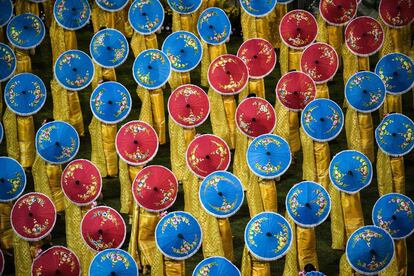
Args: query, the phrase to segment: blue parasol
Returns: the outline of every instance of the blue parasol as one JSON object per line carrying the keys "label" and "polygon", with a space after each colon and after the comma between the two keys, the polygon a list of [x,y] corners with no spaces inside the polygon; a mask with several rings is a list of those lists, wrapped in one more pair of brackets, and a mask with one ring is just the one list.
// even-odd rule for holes
{"label": "blue parasol", "polygon": [[5,102],[8,108],[18,115],[23,116],[29,116],[34,114],[38,112],[43,106],[46,101],[47,92],[44,84],[42,80],[37,76],[33,74],[29,73],[21,73],[16,75],[9,80],[5,87],[4,94]]}
{"label": "blue parasol", "polygon": [[277,4],[288,4],[294,1],[295,0],[277,0]]}
{"label": "blue parasol", "polygon": [[238,268],[228,260],[226,258],[218,256],[210,257],[205,259],[198,264],[194,270],[192,276],[219,276],[223,275],[230,276],[240,276],[241,274]]}
{"label": "blue parasol", "polygon": [[377,64],[375,69],[375,73],[382,79],[385,84],[388,93],[393,94],[402,94],[406,92],[410,91],[414,84],[414,64],[413,60],[409,57],[403,54],[399,53],[391,53],[381,58]]}
{"label": "blue parasol", "polygon": [[92,276],[118,275],[127,276],[138,276],[139,274],[137,265],[133,257],[127,252],[121,249],[106,249],[96,254],[91,262],[89,269],[89,275]]}
{"label": "blue parasol", "polygon": [[0,121],[0,145],[3,139],[4,132],[2,123]]}
{"label": "blue parasol", "polygon": [[405,155],[409,153],[414,147],[414,122],[408,117],[402,114],[397,113],[393,113],[386,116],[375,130],[375,138],[380,149],[387,154],[393,156],[397,157]]}
{"label": "blue parasol", "polygon": [[178,13],[181,14],[189,14],[194,12],[199,9],[202,4],[202,0],[167,0],[168,4],[173,11]]}
{"label": "blue parasol", "polygon": [[74,91],[81,90],[85,88],[92,82],[95,72],[93,63],[91,59],[87,54],[82,51],[78,50],[70,50],[61,54],[57,59],[54,66],[54,71],[55,77],[57,81],[60,85],[66,89]]}
{"label": "blue parasol", "polygon": [[74,158],[78,152],[80,143],[78,134],[73,126],[65,122],[61,121],[53,121],[48,123],[47,123],[40,127],[36,134],[35,143],[36,141],[36,149],[41,158],[47,162],[53,164],[62,164],[68,162]]}
{"label": "blue parasol", "polygon": [[1,156],[0,159],[0,202],[9,202],[14,200],[18,198],[23,192],[25,188],[26,184],[26,177],[25,172],[20,163],[13,159],[9,157]]}
{"label": "blue parasol", "polygon": [[133,76],[136,82],[141,86],[147,89],[153,90],[161,87],[166,84],[171,74],[171,64],[167,56],[161,51],[157,49],[150,49],[142,52],[137,56],[134,62],[133,67]]}
{"label": "blue parasol", "polygon": [[122,9],[128,4],[129,0],[95,0],[96,4],[101,8],[106,11],[110,12],[114,12],[118,11]]}
{"label": "blue parasol", "polygon": [[327,276],[323,273],[318,271],[310,271],[312,272],[308,272],[304,275],[309,276]]}
{"label": "blue parasol", "polygon": [[252,218],[248,223],[245,229],[244,236],[246,245],[250,253],[259,260],[270,261],[276,260],[284,256],[289,250],[292,243],[292,230],[287,220],[278,213],[270,212],[262,212]]}
{"label": "blue parasol", "polygon": [[373,170],[371,162],[367,156],[358,151],[352,150],[346,150],[341,152],[334,156],[330,164],[329,171],[330,180],[337,189],[343,192],[350,194],[354,194],[358,192],[368,186],[371,182],[373,175]]}
{"label": "blue parasol", "polygon": [[120,66],[127,59],[129,51],[129,44],[126,38],[119,30],[107,28],[102,30],[98,32],[93,36],[91,40],[89,49],[93,60],[99,65],[105,68],[114,68]]}
{"label": "blue parasol", "polygon": [[0,9],[0,27],[4,27],[9,21],[13,15],[13,4],[11,0],[0,0],[0,7],[1,5],[2,9]]}
{"label": "blue parasol", "polygon": [[90,18],[91,12],[89,4],[87,0],[57,0],[54,5],[53,11],[54,17],[56,21],[59,25],[65,29],[70,30],[77,30],[83,27],[88,23]]}
{"label": "blue parasol", "polygon": [[187,72],[192,70],[197,67],[201,60],[202,56],[202,46],[200,40],[192,33],[184,31],[179,31],[171,34],[165,39],[162,46],[162,50],[168,57],[171,63],[172,70],[179,72]]}
{"label": "blue parasol", "polygon": [[221,9],[216,7],[208,8],[202,12],[198,20],[197,27],[198,32],[200,36],[203,41],[209,44],[215,45],[219,45],[225,43],[229,38],[232,30],[231,23],[226,13]]}
{"label": "blue parasol", "polygon": [[338,104],[331,100],[327,99],[315,99],[308,104],[303,111],[301,117],[301,124],[303,129],[307,135],[311,137],[314,141],[323,142],[327,142],[332,140],[336,138],[340,133],[343,127],[344,123],[344,116],[341,109]]}
{"label": "blue parasol", "polygon": [[246,153],[247,163],[251,171],[258,176],[265,179],[271,179],[276,178],[284,174],[288,169],[291,163],[291,153],[289,145],[284,139],[279,136],[271,134],[264,134],[254,139],[250,144]]}
{"label": "blue parasol", "polygon": [[285,203],[287,212],[297,225],[308,228],[312,228],[317,226],[324,222],[328,218],[331,207],[331,200],[329,194],[323,186],[315,182],[309,181],[303,181],[293,186],[287,194]]}
{"label": "blue parasol", "polygon": [[374,224],[382,228],[388,232],[392,237],[392,238],[397,240],[406,238],[410,236],[414,231],[414,204],[413,200],[406,196],[401,194],[395,193],[391,193],[385,195],[378,199],[373,208],[372,213],[372,219]]}
{"label": "blue parasol", "polygon": [[129,8],[128,17],[129,22],[134,30],[140,34],[146,35],[151,34],[155,32],[160,29],[164,21],[165,16],[163,7],[159,0],[146,0],[148,1],[135,0]]}
{"label": "blue parasol", "polygon": [[13,75],[17,65],[16,58],[15,54],[11,48],[5,44],[1,43],[0,44],[0,82],[4,81],[11,77]]}
{"label": "blue parasol", "polygon": [[109,124],[115,124],[125,119],[129,114],[131,110],[132,106],[132,102],[131,97],[129,92],[122,84],[113,81],[109,81],[104,83],[97,86],[93,92],[90,99],[90,107],[94,116],[99,120],[104,123]]}
{"label": "blue parasol", "polygon": [[11,44],[16,47],[22,49],[29,49],[33,48],[37,46],[42,42],[44,38],[46,33],[44,24],[41,19],[37,16],[29,13],[25,13],[16,16],[11,19],[7,26],[7,37]]}
{"label": "blue parasol", "polygon": [[346,249],[346,256],[349,263],[353,269],[359,273],[366,275],[375,275],[386,269],[390,265],[394,255],[394,243],[391,236],[383,229],[375,226],[364,226],[352,233],[347,242]]}
{"label": "blue parasol", "polygon": [[155,240],[158,248],[165,256],[174,260],[183,260],[189,258],[196,253],[201,246],[202,240],[202,232],[201,227],[197,220],[189,213],[179,211],[177,212],[173,212],[168,214],[161,219],[157,225],[155,231]]}
{"label": "blue parasol", "polygon": [[240,3],[245,12],[250,15],[256,17],[261,17],[265,16],[271,12],[275,7],[278,1],[276,0],[240,0]]}
{"label": "blue parasol", "polygon": [[241,181],[231,173],[226,171],[216,171],[207,176],[200,185],[199,194],[199,199],[206,212],[213,216],[220,218],[226,218],[232,216],[239,210],[243,203],[244,197],[244,190]]}
{"label": "blue parasol", "polygon": [[386,93],[386,89],[384,84],[380,77],[374,73],[367,71],[358,72],[348,79],[345,89],[345,96],[349,104],[355,109],[360,112],[367,113],[375,111],[381,107],[385,100]]}

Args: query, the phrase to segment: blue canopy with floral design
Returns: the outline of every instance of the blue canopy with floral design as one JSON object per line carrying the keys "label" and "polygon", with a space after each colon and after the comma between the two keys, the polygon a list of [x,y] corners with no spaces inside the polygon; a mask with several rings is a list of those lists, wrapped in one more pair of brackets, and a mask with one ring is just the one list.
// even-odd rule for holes
{"label": "blue canopy with floral design", "polygon": [[90,18],[91,12],[88,0],[57,0],[54,5],[53,12],[54,17],[56,21],[59,25],[65,29],[70,30],[77,30],[82,28],[88,24]]}
{"label": "blue canopy with floral design", "polygon": [[10,43],[14,46],[21,49],[29,49],[34,48],[40,44],[43,40],[46,32],[44,24],[41,19],[37,16],[33,14],[29,13],[25,13],[16,16],[11,19],[7,26],[7,32],[6,30],[7,37]]}
{"label": "blue canopy with floral design", "polygon": [[210,276],[223,276],[221,275],[230,276],[240,276],[241,274],[238,268],[227,259],[219,256],[211,257],[205,259],[198,264],[191,275],[196,276],[206,275]]}
{"label": "blue canopy with floral design", "polygon": [[26,184],[26,175],[24,170],[19,162],[14,159],[9,157],[1,156],[0,159],[0,202],[9,202],[14,200],[18,198],[24,191]]}
{"label": "blue canopy with floral design", "polygon": [[129,22],[134,30],[142,35],[146,35],[154,33],[161,28],[164,21],[165,16],[163,7],[159,0],[146,0],[148,1],[135,0],[131,5],[129,9],[128,16]]}
{"label": "blue canopy with floral design", "polygon": [[92,59],[99,65],[105,68],[115,68],[119,66],[124,63],[128,56],[129,50],[129,44],[126,38],[119,30],[107,28],[99,31],[92,37],[89,48]]}
{"label": "blue canopy with floral design", "polygon": [[209,44],[215,45],[219,45],[225,43],[229,39],[232,29],[231,23],[226,13],[221,9],[216,7],[212,7],[203,11],[200,15],[197,25],[197,29],[200,36],[203,41]]}
{"label": "blue canopy with floral design", "polygon": [[91,262],[89,269],[89,275],[92,276],[116,275],[129,276],[137,276],[139,272],[138,271],[138,267],[133,257],[127,252],[121,249],[106,249],[96,254]]}

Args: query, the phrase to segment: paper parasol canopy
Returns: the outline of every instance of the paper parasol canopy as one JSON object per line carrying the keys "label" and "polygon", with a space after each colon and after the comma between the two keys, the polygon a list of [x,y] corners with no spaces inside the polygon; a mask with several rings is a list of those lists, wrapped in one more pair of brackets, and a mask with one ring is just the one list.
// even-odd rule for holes
{"label": "paper parasol canopy", "polygon": [[248,223],[245,229],[244,237],[247,248],[252,255],[262,261],[274,261],[286,255],[290,248],[293,240],[291,227],[286,219],[277,213],[271,212],[262,212],[253,217]]}
{"label": "paper parasol canopy", "polygon": [[199,199],[202,206],[206,212],[215,217],[222,218],[226,218],[232,216],[239,210],[243,203],[244,197],[244,190],[241,181],[231,173],[226,171],[216,171],[207,176],[200,185],[199,194]]}
{"label": "paper parasol canopy", "polygon": [[30,241],[37,241],[42,239],[48,235],[53,230],[56,220],[56,210],[54,205],[50,198],[43,194],[39,193],[27,193],[19,198],[15,203],[11,211],[10,217],[11,225],[16,235],[25,240]]}
{"label": "paper parasol canopy", "polygon": [[288,169],[291,163],[291,153],[289,145],[282,137],[272,134],[264,134],[254,139],[250,144],[247,150],[246,155],[247,163],[251,171],[260,178],[269,179],[274,179],[284,174]]}
{"label": "paper parasol canopy", "polygon": [[278,82],[276,88],[276,94],[277,98],[282,105],[292,111],[299,111],[305,108],[306,105],[313,100],[316,96],[316,87],[315,83],[312,78],[308,75],[302,72],[292,71],[294,72],[289,72],[282,76]]}
{"label": "paper parasol canopy", "polygon": [[150,49],[140,53],[136,58],[133,65],[133,76],[135,81],[141,86],[147,89],[152,90],[159,88],[166,84],[170,77],[171,73],[171,64],[166,54],[161,51],[157,49]]}
{"label": "paper parasol canopy", "polygon": [[0,82],[4,81],[11,77],[13,75],[17,65],[16,57],[15,54],[12,49],[8,46],[6,44],[0,43]]}
{"label": "paper parasol canopy", "polygon": [[129,0],[95,0],[95,3],[102,9],[109,12],[116,12],[121,10],[128,4]]}
{"label": "paper parasol canopy", "polygon": [[332,140],[336,138],[340,133],[343,127],[344,123],[344,116],[340,106],[333,101],[328,99],[315,99],[308,104],[302,112],[301,117],[301,124],[303,129],[307,135],[311,137],[314,141],[321,142],[327,142]]}
{"label": "paper parasol canopy", "polygon": [[223,275],[230,276],[240,276],[241,274],[238,268],[227,259],[219,256],[211,257],[205,259],[199,263],[194,270],[192,275],[195,276],[205,275],[212,276],[219,276]]}
{"label": "paper parasol canopy", "polygon": [[129,44],[125,36],[119,31],[115,29],[107,28],[97,32],[92,38],[90,44],[89,49],[93,60],[99,65],[105,68],[115,68],[119,66],[126,61],[129,51]]}
{"label": "paper parasol canopy", "polygon": [[198,10],[201,6],[202,4],[202,0],[167,0],[168,4],[173,11],[178,13],[181,14],[189,14],[193,13]]}
{"label": "paper parasol canopy", "polygon": [[207,119],[209,115],[210,111],[210,107],[209,100],[207,95],[203,89],[195,85],[189,84],[184,85],[180,86],[173,91],[170,96],[167,104],[169,113],[173,121],[182,127],[187,128],[194,128],[199,126],[203,124]]}
{"label": "paper parasol canopy", "polygon": [[0,27],[4,27],[9,21],[12,18],[13,14],[13,4],[11,0],[0,0],[0,5],[2,8],[0,11]]}
{"label": "paper parasol canopy", "polygon": [[382,27],[380,23],[376,20],[370,17],[366,16],[361,16],[352,20],[347,26],[345,30],[345,43],[350,52],[358,56],[366,57],[370,56],[374,54],[380,50],[383,44],[384,40],[384,32]]}
{"label": "paper parasol canopy", "polygon": [[386,88],[384,83],[379,76],[374,73],[367,71],[360,71],[355,74],[349,78],[346,84],[345,89],[345,97],[350,106],[355,109],[359,112],[365,113],[369,113],[374,111],[380,108],[384,102],[386,97]]}
{"label": "paper parasol canopy", "polygon": [[126,226],[122,217],[115,209],[105,206],[100,206],[90,209],[84,216],[81,223],[81,234],[84,241],[88,247],[96,251],[102,251],[111,248],[120,248],[125,241],[126,233]]}
{"label": "paper parasol canopy", "polygon": [[309,181],[303,181],[293,186],[287,194],[285,202],[287,212],[296,224],[302,227],[309,228],[313,228],[323,223],[328,218],[331,208],[331,200],[329,194],[323,186],[315,182]]}
{"label": "paper parasol canopy", "polygon": [[164,41],[162,46],[162,50],[168,57],[171,63],[171,70],[178,72],[188,72],[196,68],[200,62],[203,54],[202,46],[200,40],[192,33],[185,31],[178,31],[169,35]]}
{"label": "paper parasol canopy", "polygon": [[291,48],[296,49],[302,49],[311,44],[316,38],[318,30],[317,22],[312,14],[304,10],[292,10],[283,16],[280,23],[279,28],[279,32],[282,40],[285,44]]}
{"label": "paper parasol canopy", "polygon": [[362,153],[358,151],[352,150],[346,150],[340,152],[334,156],[330,164],[329,171],[329,176],[332,183],[337,189],[343,192],[350,194],[354,194],[360,191],[366,187],[371,183],[373,175],[373,169],[372,164],[368,157]]}
{"label": "paper parasol canopy", "polygon": [[404,93],[410,91],[414,84],[414,61],[409,57],[403,54],[399,53],[392,53],[382,57],[377,64],[375,69],[375,73],[380,77],[385,84],[387,93],[399,95]]}
{"label": "paper parasol canopy", "polygon": [[68,162],[73,159],[76,155],[79,149],[80,142],[78,134],[73,126],[65,122],[61,121],[54,121],[47,123],[40,127],[36,134],[35,140],[36,144],[35,144],[37,152],[40,156],[43,159],[47,162],[53,164],[62,164]]}
{"label": "paper parasol canopy", "polygon": [[57,59],[54,66],[54,75],[58,83],[63,87],[68,90],[75,91],[81,90],[87,87],[92,81],[94,77],[95,70],[94,65],[91,58],[85,53],[81,51],[77,50],[68,50],[60,55]]}
{"label": "paper parasol canopy", "polygon": [[146,0],[148,1],[135,0],[131,5],[128,12],[128,20],[134,30],[140,34],[145,35],[153,34],[161,28],[164,21],[164,10],[162,5],[159,0]]}
{"label": "paper parasol canopy", "polygon": [[234,55],[229,54],[225,54],[218,57],[214,60],[211,63],[208,70],[207,78],[210,85],[216,92],[222,95],[233,95],[238,94],[248,85],[249,75],[248,69],[246,65],[241,58]]}
{"label": "paper parasol canopy", "polygon": [[174,203],[178,193],[178,181],[173,172],[165,167],[157,165],[147,166],[140,171],[136,176],[134,181],[132,184],[132,195],[139,206],[150,212],[158,212],[163,211],[171,207]]}
{"label": "paper parasol canopy", "polygon": [[0,159],[0,202],[10,202],[18,198],[23,193],[26,186],[26,175],[24,170],[20,163],[14,159],[6,156],[1,156]]}
{"label": "paper parasol canopy", "polygon": [[323,19],[330,24],[336,26],[341,26],[345,25],[356,16],[358,9],[358,5],[357,0],[321,0],[319,3],[319,12]]}
{"label": "paper parasol canopy", "polygon": [[380,149],[385,153],[391,156],[397,157],[407,155],[414,147],[414,122],[408,117],[402,114],[397,113],[393,113],[386,116],[378,126],[375,131],[375,138]]}
{"label": "paper parasol canopy", "polygon": [[62,246],[54,246],[44,251],[37,257],[33,261],[31,269],[31,275],[42,276],[58,275],[67,276],[81,276],[81,267],[80,262],[78,258],[74,252],[67,248]]}
{"label": "paper parasol canopy", "polygon": [[158,223],[155,230],[155,240],[158,248],[164,256],[174,260],[184,260],[189,258],[195,254],[201,246],[203,237],[201,227],[199,223],[190,213],[178,211],[170,213],[163,217]]}
{"label": "paper parasol canopy", "polygon": [[372,219],[374,224],[384,229],[391,235],[394,240],[404,239],[410,236],[414,231],[414,217],[413,213],[414,209],[414,204],[413,200],[406,196],[401,194],[395,193],[391,193],[383,196],[378,199],[373,208],[372,213]]}
{"label": "paper parasol canopy", "polygon": [[89,205],[95,201],[99,196],[101,192],[102,186],[102,181],[100,173],[98,169],[92,162],[85,159],[78,159],[69,163],[63,171],[61,177],[61,184],[62,190],[65,195],[70,201],[76,205],[81,206]]}
{"label": "paper parasol canopy", "polygon": [[29,13],[25,13],[16,16],[11,19],[8,24],[6,33],[9,41],[12,45],[20,49],[29,49],[34,48],[40,44],[43,40],[46,32],[44,24],[41,19],[37,16],[33,14]]}
{"label": "paper parasol canopy", "polygon": [[276,115],[275,111],[273,107],[269,102],[262,98],[258,97],[251,97],[243,100],[237,107],[235,116],[236,124],[240,132],[249,137],[254,138],[263,134],[267,134],[273,132],[276,125]]}
{"label": "paper parasol canopy", "polygon": [[115,143],[116,149],[118,154],[122,160],[130,165],[135,166],[143,165],[149,162],[154,158],[157,153],[158,149],[158,137],[154,129],[148,124],[142,121],[130,121],[122,126],[119,130],[117,134]]}
{"label": "paper parasol canopy", "polygon": [[121,249],[107,249],[102,251],[95,255],[90,265],[89,270],[89,276],[117,275],[128,276],[138,276],[139,273],[137,264],[133,257],[127,252]]}
{"label": "paper parasol canopy", "polygon": [[346,249],[346,256],[347,260],[353,269],[357,272],[366,275],[377,275],[389,266],[394,256],[394,243],[391,236],[383,229],[375,226],[365,226],[358,229],[353,233],[352,233],[347,242]]}
{"label": "paper parasol canopy", "polygon": [[221,9],[216,7],[212,7],[204,10],[200,15],[197,25],[197,29],[201,39],[208,44],[215,45],[219,45],[225,43],[229,39],[232,29],[231,23],[226,13]]}
{"label": "paper parasol canopy", "polygon": [[91,95],[90,102],[90,107],[94,116],[100,121],[107,124],[115,124],[124,120],[129,114],[132,108],[132,100],[129,92],[126,87],[119,83],[112,81],[108,81],[110,82],[105,82],[97,86]]}
{"label": "paper parasol canopy", "polygon": [[414,5],[412,0],[381,0],[379,6],[379,15],[383,22],[388,26],[394,28],[401,28],[405,26],[410,25],[414,20]]}
{"label": "paper parasol canopy", "polygon": [[339,67],[339,59],[337,54],[334,48],[328,44],[319,42],[310,45],[304,50],[302,54],[300,63],[301,71],[307,74],[318,84],[325,83],[332,79],[335,75]]}
{"label": "paper parasol canopy", "polygon": [[5,102],[8,108],[16,114],[22,116],[28,116],[32,115],[36,113],[42,108],[46,101],[47,93],[46,88],[42,80],[37,76],[33,74],[29,73],[20,73],[11,78],[6,85],[4,90],[4,94]]}
{"label": "paper parasol canopy", "polygon": [[240,47],[236,55],[241,58],[248,68],[250,78],[255,79],[260,79],[265,77],[271,73],[275,67],[277,60],[277,56],[272,44],[265,39],[257,38],[251,38],[253,39],[246,40]]}
{"label": "paper parasol canopy", "polygon": [[231,158],[231,153],[229,148],[225,141],[219,137],[211,134],[206,134],[195,137],[188,146],[186,154],[186,158],[187,166],[190,170],[192,172],[200,178],[204,178],[213,172],[223,170],[227,170],[230,164]]}
{"label": "paper parasol canopy", "polygon": [[88,24],[90,19],[91,11],[90,6],[87,0],[57,0],[54,5],[53,12],[54,18],[59,25],[65,29],[70,30],[77,30],[82,28]]}
{"label": "paper parasol canopy", "polygon": [[267,1],[259,0],[240,0],[240,4],[244,11],[248,14],[255,17],[262,17],[267,15],[273,11],[278,1],[276,0],[265,0]]}

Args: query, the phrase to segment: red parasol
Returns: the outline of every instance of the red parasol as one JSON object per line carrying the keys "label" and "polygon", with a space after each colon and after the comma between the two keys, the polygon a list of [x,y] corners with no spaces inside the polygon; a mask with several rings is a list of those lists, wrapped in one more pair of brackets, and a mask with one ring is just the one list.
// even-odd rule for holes
{"label": "red parasol", "polygon": [[78,257],[72,251],[65,247],[61,246],[53,246],[40,254],[32,263],[32,275],[41,276],[59,275],[66,276],[77,276],[81,275],[80,263]]}
{"label": "red parasol", "polygon": [[251,97],[243,100],[239,105],[236,110],[236,124],[240,132],[241,132],[251,138],[254,138],[263,134],[267,134],[273,132],[276,122],[276,114],[274,109],[270,103],[264,99],[257,97]]}
{"label": "red parasol", "polygon": [[382,27],[378,21],[370,17],[366,16],[362,16],[354,19],[348,24],[345,30],[345,41],[348,48],[353,54],[364,57],[369,56],[374,54],[381,49],[384,39],[384,33]]}
{"label": "red parasol", "polygon": [[281,104],[287,108],[293,111],[299,111],[303,109],[307,104],[315,98],[316,94],[316,87],[314,82],[311,77],[306,74],[302,72],[289,72],[281,77],[277,85],[276,90],[276,95]]}
{"label": "red parasol", "polygon": [[358,4],[357,0],[321,0],[319,4],[319,10],[320,14],[325,21],[332,25],[339,26],[345,25],[356,16],[358,8]]}
{"label": "red parasol", "polygon": [[167,209],[173,205],[176,199],[178,191],[178,181],[172,171],[162,166],[156,165],[143,168],[137,175],[132,185],[132,192],[136,202],[143,208],[149,211],[155,212],[159,212]]}
{"label": "red parasol", "polygon": [[120,248],[125,240],[126,234],[126,226],[122,217],[115,209],[105,206],[98,206],[88,211],[83,218],[81,224],[81,232],[84,242],[92,249],[96,251],[101,251],[110,248]]}
{"label": "red parasol", "polygon": [[102,185],[102,181],[100,173],[97,167],[93,163],[88,160],[83,159],[79,159],[73,161],[69,163],[63,172],[61,178],[61,185],[63,192],[69,200],[75,204],[80,206],[89,205],[98,198],[101,192]]}
{"label": "red parasol", "polygon": [[245,88],[248,83],[249,75],[248,69],[246,65],[243,60],[238,57],[234,55],[229,54],[225,54],[218,57],[210,64],[207,77],[210,85],[215,91],[223,95],[234,95],[239,93]]}
{"label": "red parasol", "polygon": [[201,178],[208,176],[212,172],[223,170],[227,170],[230,164],[231,156],[230,150],[226,142],[219,137],[214,135],[208,134],[197,136],[190,144],[187,149],[186,156],[186,160],[188,168],[196,175]]}
{"label": "red parasol", "polygon": [[254,79],[258,79],[263,78],[271,73],[276,65],[277,59],[276,53],[271,43],[264,39],[258,38],[253,38],[244,42],[240,47],[238,51],[237,56],[241,58],[247,66],[249,70],[249,74],[250,78]]}
{"label": "red parasol", "polygon": [[304,10],[292,10],[282,17],[279,27],[279,31],[282,41],[288,46],[294,49],[302,49],[312,43],[316,38],[318,30],[317,22],[312,14]]}
{"label": "red parasol", "polygon": [[116,149],[121,159],[130,165],[137,166],[145,164],[152,160],[155,156],[158,150],[158,138],[156,133],[154,129],[148,124],[142,121],[130,121],[122,126],[119,130],[116,137]]}
{"label": "red parasol", "polygon": [[186,84],[179,87],[172,92],[169,98],[168,103],[168,110],[170,115],[174,122],[181,126],[185,128],[194,128],[201,125],[208,117],[210,110],[209,100],[207,95],[202,88],[195,85],[190,84]]}
{"label": "red parasol", "polygon": [[393,28],[400,28],[406,26],[410,24],[414,21],[414,0],[381,0],[379,6],[379,13],[380,17],[385,24]]}
{"label": "red parasol", "polygon": [[338,69],[339,65],[339,61],[338,56],[334,48],[328,44],[324,43],[315,43],[306,48],[303,53],[301,57],[301,70],[305,73],[309,75],[317,84],[325,83],[332,79],[335,75]]}
{"label": "red parasol", "polygon": [[37,241],[47,236],[52,230],[56,221],[56,210],[53,203],[46,195],[39,193],[29,193],[20,197],[15,203],[11,212],[11,225],[15,233],[23,239],[30,241]]}

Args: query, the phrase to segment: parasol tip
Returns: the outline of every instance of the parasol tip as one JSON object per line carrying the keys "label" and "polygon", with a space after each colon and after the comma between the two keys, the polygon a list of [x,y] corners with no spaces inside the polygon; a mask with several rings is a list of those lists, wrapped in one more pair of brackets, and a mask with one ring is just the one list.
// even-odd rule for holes
{"label": "parasol tip", "polygon": [[191,107],[190,104],[186,104],[186,108],[190,108]]}
{"label": "parasol tip", "polygon": [[103,230],[101,229],[99,229],[98,232],[101,236],[103,234]]}
{"label": "parasol tip", "polygon": [[152,70],[153,68],[150,64],[148,67],[149,70]]}
{"label": "parasol tip", "polygon": [[75,72],[77,71],[77,68],[72,68],[72,71]]}
{"label": "parasol tip", "polygon": [[77,179],[75,182],[76,185],[79,185],[80,183],[79,179],[78,181]]}
{"label": "parasol tip", "polygon": [[147,16],[147,13],[143,12],[142,15],[143,16]]}
{"label": "parasol tip", "polygon": [[59,269],[56,269],[55,274],[56,275],[60,275],[61,273]]}
{"label": "parasol tip", "polygon": [[112,105],[114,103],[110,100],[109,99],[108,104]]}
{"label": "parasol tip", "polygon": [[397,220],[397,217],[394,215],[392,215],[392,219],[395,220]]}
{"label": "parasol tip", "polygon": [[320,121],[323,122],[326,120],[324,118],[320,118]]}
{"label": "parasol tip", "polygon": [[210,155],[206,155],[205,157],[206,159],[210,159]]}
{"label": "parasol tip", "polygon": [[158,192],[158,188],[156,186],[155,188],[154,186],[153,191]]}
{"label": "parasol tip", "polygon": [[232,73],[229,71],[227,71],[226,74],[229,75]]}
{"label": "parasol tip", "polygon": [[252,118],[252,122],[256,122],[256,118]]}
{"label": "parasol tip", "polygon": [[214,28],[213,25],[209,25],[209,28],[212,29]]}
{"label": "parasol tip", "polygon": [[268,151],[267,150],[266,155],[270,156],[271,154],[272,153]]}
{"label": "parasol tip", "polygon": [[135,140],[132,142],[136,145],[139,143],[137,142],[139,141]]}
{"label": "parasol tip", "polygon": [[183,54],[184,53],[184,49],[181,49],[180,52],[181,53]]}
{"label": "parasol tip", "polygon": [[256,55],[254,55],[253,58],[256,59],[259,57]]}
{"label": "parasol tip", "polygon": [[266,234],[267,237],[272,237],[273,236],[272,233],[268,232]]}
{"label": "parasol tip", "polygon": [[306,203],[305,206],[309,208],[312,206],[308,203]]}
{"label": "parasol tip", "polygon": [[31,212],[29,212],[28,215],[29,217],[33,217],[33,213]]}
{"label": "parasol tip", "polygon": [[353,173],[350,169],[348,172],[348,175],[353,176]]}
{"label": "parasol tip", "polygon": [[376,254],[375,250],[372,249],[369,251],[371,255],[376,255]]}
{"label": "parasol tip", "polygon": [[60,143],[59,142],[55,142],[55,145],[58,147],[60,147]]}
{"label": "parasol tip", "polygon": [[177,233],[177,237],[180,239],[184,239],[184,238],[183,234],[179,233],[178,235]]}
{"label": "parasol tip", "polygon": [[26,93],[26,91],[22,91],[21,93],[25,95]]}
{"label": "parasol tip", "polygon": [[223,195],[223,193],[222,192],[218,192],[218,194],[221,198]]}
{"label": "parasol tip", "polygon": [[113,270],[110,274],[111,276],[115,276],[116,274]]}
{"label": "parasol tip", "polygon": [[0,178],[0,182],[3,183],[5,182],[4,178]]}

